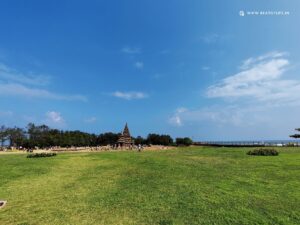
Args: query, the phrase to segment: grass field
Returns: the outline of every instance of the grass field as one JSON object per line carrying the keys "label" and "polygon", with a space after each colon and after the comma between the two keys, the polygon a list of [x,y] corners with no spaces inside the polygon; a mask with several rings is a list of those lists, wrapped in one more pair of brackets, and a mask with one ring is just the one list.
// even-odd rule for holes
{"label": "grass field", "polygon": [[8,201],[6,207],[0,210],[0,224],[64,224],[109,224],[158,224],[162,225],[177,224],[193,225],[198,224],[300,224],[300,148],[280,148],[280,155],[271,157],[251,156],[246,155],[247,148],[199,148],[185,148],[165,151],[131,152],[73,153],[60,154],[51,158],[37,158],[29,159],[23,154],[0,155],[0,199]]}

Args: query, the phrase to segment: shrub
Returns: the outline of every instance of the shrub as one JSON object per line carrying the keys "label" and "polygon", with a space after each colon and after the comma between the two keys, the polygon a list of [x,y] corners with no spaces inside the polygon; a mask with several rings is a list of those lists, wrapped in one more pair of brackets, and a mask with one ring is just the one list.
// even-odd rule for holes
{"label": "shrub", "polygon": [[246,153],[249,155],[265,156],[275,156],[279,155],[279,152],[277,150],[273,149],[268,149],[260,148],[262,149],[257,149],[251,150]]}
{"label": "shrub", "polygon": [[33,158],[48,157],[52,157],[58,155],[55,153],[48,153],[42,152],[44,153],[39,153],[29,154],[28,153],[27,158]]}

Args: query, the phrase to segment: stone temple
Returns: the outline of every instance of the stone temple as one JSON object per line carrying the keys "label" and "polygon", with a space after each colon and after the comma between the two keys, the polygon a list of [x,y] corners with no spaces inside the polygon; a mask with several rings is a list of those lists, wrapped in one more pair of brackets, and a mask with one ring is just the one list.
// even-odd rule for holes
{"label": "stone temple", "polygon": [[127,123],[126,124],[123,131],[119,137],[118,141],[117,142],[118,146],[124,148],[131,148],[133,146],[134,142],[131,137],[130,134],[130,133]]}

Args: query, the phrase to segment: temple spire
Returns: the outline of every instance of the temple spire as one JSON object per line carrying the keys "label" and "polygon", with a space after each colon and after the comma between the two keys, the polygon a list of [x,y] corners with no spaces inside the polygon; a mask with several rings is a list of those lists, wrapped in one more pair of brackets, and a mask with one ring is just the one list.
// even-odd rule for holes
{"label": "temple spire", "polygon": [[122,147],[132,147],[133,143],[134,144],[132,139],[131,138],[130,132],[128,126],[127,121],[124,128],[124,129],[118,140],[118,145]]}
{"label": "temple spire", "polygon": [[124,137],[125,135],[130,137],[130,134],[129,129],[127,123],[128,122],[126,122],[123,132]]}

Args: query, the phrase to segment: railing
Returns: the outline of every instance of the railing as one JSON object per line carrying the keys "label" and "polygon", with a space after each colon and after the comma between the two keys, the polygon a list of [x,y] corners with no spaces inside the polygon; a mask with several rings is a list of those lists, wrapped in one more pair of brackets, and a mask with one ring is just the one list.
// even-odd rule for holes
{"label": "railing", "polygon": [[206,146],[225,147],[256,147],[275,146],[279,147],[286,146],[292,146],[296,147],[300,146],[300,143],[298,142],[268,142],[250,141],[243,141],[239,142],[237,141],[231,142],[225,141],[227,142],[215,141],[209,141],[205,142],[194,142],[194,145],[201,146]]}

